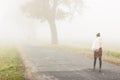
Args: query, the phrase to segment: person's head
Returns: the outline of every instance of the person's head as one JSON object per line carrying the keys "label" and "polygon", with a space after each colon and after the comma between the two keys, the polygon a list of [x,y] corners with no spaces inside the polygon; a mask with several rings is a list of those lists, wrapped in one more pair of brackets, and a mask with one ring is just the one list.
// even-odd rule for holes
{"label": "person's head", "polygon": [[96,37],[100,37],[100,33],[98,33],[97,32]]}

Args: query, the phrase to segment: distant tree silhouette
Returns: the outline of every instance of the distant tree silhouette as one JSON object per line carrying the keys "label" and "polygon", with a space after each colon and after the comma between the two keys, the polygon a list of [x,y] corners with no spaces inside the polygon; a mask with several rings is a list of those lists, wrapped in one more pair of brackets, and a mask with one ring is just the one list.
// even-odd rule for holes
{"label": "distant tree silhouette", "polygon": [[53,44],[57,44],[58,42],[58,38],[57,34],[56,25],[55,21],[61,19],[65,19],[67,17],[71,17],[77,12],[79,13],[81,9],[82,5],[82,1],[80,0],[31,0],[31,1],[26,3],[26,4],[22,6],[23,12],[27,13],[27,15],[34,18],[39,19],[42,21],[47,21],[49,24],[51,31],[51,38],[52,36],[51,40]]}

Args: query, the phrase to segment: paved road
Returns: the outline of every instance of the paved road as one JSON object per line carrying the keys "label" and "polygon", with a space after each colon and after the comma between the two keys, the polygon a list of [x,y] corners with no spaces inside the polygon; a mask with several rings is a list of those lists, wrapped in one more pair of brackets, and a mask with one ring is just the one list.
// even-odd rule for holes
{"label": "paved road", "polygon": [[97,67],[96,71],[93,72],[92,69],[93,64],[93,60],[89,59],[88,58],[83,56],[79,54],[74,53],[60,49],[56,48],[40,47],[36,47],[30,46],[32,47],[24,47],[22,50],[22,54],[23,52],[26,57],[26,59],[31,65],[33,73],[31,73],[35,76],[36,80],[120,80],[120,67],[115,65],[104,62],[103,63],[103,68],[101,74],[98,70],[98,63],[96,67]]}

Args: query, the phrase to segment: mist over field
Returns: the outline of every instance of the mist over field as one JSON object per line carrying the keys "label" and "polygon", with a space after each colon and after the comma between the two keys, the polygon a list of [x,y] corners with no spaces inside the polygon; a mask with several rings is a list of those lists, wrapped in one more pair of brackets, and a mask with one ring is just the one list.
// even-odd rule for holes
{"label": "mist over field", "polygon": [[[118,0],[83,0],[83,3],[84,5],[82,9],[80,14],[75,14],[75,16],[70,20],[64,20],[66,19],[56,21],[56,23],[58,34],[58,38],[59,44],[63,44],[72,45],[79,47],[79,46],[84,47],[91,48],[92,43],[95,38],[96,33],[99,32],[100,32],[102,37],[103,43],[103,47],[107,49],[109,48],[112,49],[119,49],[120,45],[120,39],[119,34],[120,36],[120,29],[119,31],[120,25],[120,4],[119,6],[120,1]],[[21,7],[23,5],[30,0],[0,0],[0,43],[9,44],[13,43],[18,44],[27,43],[44,44],[50,44],[51,36],[50,30],[49,26],[47,22],[40,22],[40,20],[34,19],[27,16],[26,15],[26,14],[22,12]]]}

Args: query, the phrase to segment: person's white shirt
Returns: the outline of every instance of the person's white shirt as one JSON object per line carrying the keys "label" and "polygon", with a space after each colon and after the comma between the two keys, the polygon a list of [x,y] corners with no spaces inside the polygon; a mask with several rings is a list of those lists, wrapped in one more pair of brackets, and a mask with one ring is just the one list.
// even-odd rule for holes
{"label": "person's white shirt", "polygon": [[92,49],[93,51],[98,50],[99,50],[100,47],[101,49],[102,45],[102,41],[101,37],[96,37],[95,41],[93,42]]}

